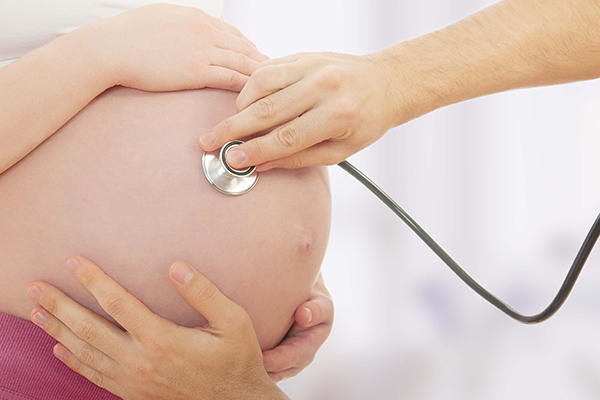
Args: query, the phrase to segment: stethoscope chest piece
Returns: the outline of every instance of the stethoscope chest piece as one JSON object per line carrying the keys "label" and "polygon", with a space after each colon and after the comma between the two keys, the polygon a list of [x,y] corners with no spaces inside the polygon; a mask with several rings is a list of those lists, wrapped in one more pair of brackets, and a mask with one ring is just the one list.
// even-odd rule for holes
{"label": "stethoscope chest piece", "polygon": [[244,170],[236,170],[229,166],[226,160],[227,152],[234,147],[243,143],[242,141],[237,140],[226,143],[219,151],[205,152],[202,159],[202,163],[203,171],[210,184],[222,193],[229,195],[239,195],[244,194],[251,190],[256,184],[258,180],[258,173],[254,165]]}

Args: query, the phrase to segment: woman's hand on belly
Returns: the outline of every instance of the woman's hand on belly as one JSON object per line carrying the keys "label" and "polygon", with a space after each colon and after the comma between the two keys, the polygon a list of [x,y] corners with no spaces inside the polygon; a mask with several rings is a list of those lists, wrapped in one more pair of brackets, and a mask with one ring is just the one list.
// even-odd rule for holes
{"label": "woman's hand on belly", "polygon": [[305,369],[314,359],[320,347],[325,343],[332,329],[334,316],[334,305],[330,294],[325,285],[322,274],[320,274],[311,292],[309,299],[298,307],[295,313],[295,321],[292,327],[283,340],[277,347],[263,352],[263,363],[272,380],[279,382],[297,375]]}
{"label": "woman's hand on belly", "polygon": [[0,70],[0,170],[1,174],[37,147],[97,96],[108,88],[119,85],[147,91],[173,91],[208,87],[240,92],[259,62],[267,59],[239,30],[220,19],[211,16],[196,8],[157,4],[125,12],[114,17],[92,22],[41,47]]}
{"label": "woman's hand on belly", "polygon": [[89,25],[95,39],[95,49],[101,53],[112,72],[114,84],[147,91],[170,91],[210,87],[234,91],[240,91],[259,64],[267,59],[238,29],[220,19],[207,14],[198,8],[177,6],[165,4],[153,4],[120,14],[114,17],[97,21]]}
{"label": "woman's hand on belly", "polygon": [[35,281],[28,288],[29,295],[44,308],[36,307],[32,312],[32,320],[61,343],[55,346],[54,354],[72,369],[97,385],[124,399],[235,399],[246,398],[279,400],[288,398],[271,380],[263,367],[260,347],[249,316],[244,309],[224,296],[213,283],[187,264],[180,262],[173,263],[169,274],[173,285],[186,302],[209,321],[202,327],[190,328],[179,326],[156,315],[109,277],[95,264],[80,255],[69,260],[69,267],[81,284],[91,292],[106,312],[125,328],[126,332],[121,331],[116,325],[86,309],[49,284]]}

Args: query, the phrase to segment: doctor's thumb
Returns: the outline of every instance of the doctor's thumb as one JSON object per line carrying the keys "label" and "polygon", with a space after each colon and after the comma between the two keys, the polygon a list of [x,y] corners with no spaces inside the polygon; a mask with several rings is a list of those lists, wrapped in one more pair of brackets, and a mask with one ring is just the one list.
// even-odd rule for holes
{"label": "doctor's thumb", "polygon": [[189,264],[182,261],[177,261],[171,265],[169,273],[172,284],[186,302],[199,313],[203,315],[210,324],[212,328],[220,329],[221,328],[228,329],[232,318],[244,320],[249,319],[248,315],[244,309],[228,298],[219,290],[215,284]]}

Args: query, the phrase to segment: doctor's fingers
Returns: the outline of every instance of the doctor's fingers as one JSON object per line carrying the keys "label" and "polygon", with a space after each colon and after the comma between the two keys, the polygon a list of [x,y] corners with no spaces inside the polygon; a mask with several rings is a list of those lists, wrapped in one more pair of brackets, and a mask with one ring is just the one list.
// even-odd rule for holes
{"label": "doctor's fingers", "polygon": [[54,354],[68,367],[94,384],[112,393],[121,398],[125,399],[126,393],[123,387],[114,380],[81,362],[71,351],[61,344],[59,343],[53,349]]}
{"label": "doctor's fingers", "polygon": [[[201,148],[206,151],[212,151],[221,147],[230,140],[239,139],[268,129],[296,117],[309,108],[315,102],[308,99],[310,87],[304,82],[297,83],[302,76],[287,74],[278,70],[258,68],[251,76],[238,97],[236,102],[239,113],[223,121],[208,131],[202,134],[199,141]],[[238,99],[242,96],[242,102]]]}
{"label": "doctor's fingers", "polygon": [[[236,101],[236,106],[238,111],[242,111],[255,102],[275,92],[288,87],[298,82],[306,76],[307,68],[306,64],[293,64],[287,63],[283,65],[274,65],[264,66],[265,63],[261,63],[258,69],[252,75],[248,83],[240,93]],[[297,95],[300,93],[291,93]]]}
{"label": "doctor's fingers", "polygon": [[259,99],[310,76],[313,87],[311,91],[312,96],[338,90],[341,85],[341,79],[344,75],[339,67],[337,58],[331,57],[330,53],[299,53],[293,55],[261,62],[260,66],[253,75],[238,97],[236,104],[238,111],[240,111]]}
{"label": "doctor's fingers", "polygon": [[[172,323],[151,312],[141,301],[127,291],[118,283],[109,276],[98,266],[90,260],[80,255],[75,255],[66,262],[69,268],[75,277],[95,298],[103,310],[140,342],[146,342],[154,340],[158,331]],[[101,351],[105,349],[97,346]]]}
{"label": "doctor's fingers", "polygon": [[[242,168],[249,166],[256,165],[258,171],[265,171],[264,164],[270,161],[289,157],[311,147],[329,138],[329,133],[325,128],[331,128],[326,114],[317,109],[311,109],[300,116],[280,126],[267,134],[252,139],[232,149],[227,155],[227,160],[233,168]],[[287,166],[292,169],[299,168],[310,165],[322,164],[323,160],[318,160],[316,164],[306,164],[301,162]],[[295,159],[295,161],[303,161],[303,159]]]}
{"label": "doctor's fingers", "polygon": [[206,319],[207,323],[204,327],[208,333],[215,335],[224,335],[228,337],[249,338],[257,339],[249,316],[243,308],[228,298],[219,290],[215,284],[189,264],[182,261],[177,261],[171,265],[169,274],[172,284],[186,302]]}
{"label": "doctor's fingers", "polygon": [[286,157],[267,162],[256,167],[259,172],[267,171],[275,168],[292,169],[296,169],[310,166],[325,165],[332,165],[337,164],[354,153],[347,150],[347,146],[342,142],[337,139],[326,139],[323,141],[313,145],[303,150]]}
{"label": "doctor's fingers", "polygon": [[[247,137],[270,129],[304,114],[318,103],[313,97],[309,96],[310,85],[305,82],[299,82],[287,88],[259,100],[240,112],[224,120],[211,129],[200,136],[199,143],[203,150],[208,151],[216,150],[231,140]],[[249,162],[259,162],[250,158]],[[257,164],[247,164],[248,166]],[[232,166],[236,167],[235,162]]]}
{"label": "doctor's fingers", "polygon": [[[61,347],[55,347],[54,353],[63,363],[70,353],[80,362],[108,378],[113,380],[123,373],[123,369],[118,362],[89,343],[94,342],[89,340],[89,336],[95,336],[98,334],[90,321],[82,321],[78,328],[74,331],[65,325],[65,324],[41,307],[37,307],[32,310],[32,321],[42,328],[47,333],[62,344],[69,352],[60,351]],[[100,332],[99,335],[106,334],[106,332]]]}
{"label": "doctor's fingers", "polygon": [[[113,359],[126,350],[126,343],[128,343],[128,334],[124,332],[115,325],[104,318],[94,313],[73,300],[58,289],[49,284],[39,281],[34,281],[29,286],[27,292],[32,299],[42,306],[43,310],[36,308],[32,315],[32,321],[56,339],[60,341],[64,338],[72,338],[71,334],[75,335],[92,346],[102,350]],[[47,324],[39,323],[44,321],[34,317],[37,312],[41,312],[41,316],[46,318]]]}

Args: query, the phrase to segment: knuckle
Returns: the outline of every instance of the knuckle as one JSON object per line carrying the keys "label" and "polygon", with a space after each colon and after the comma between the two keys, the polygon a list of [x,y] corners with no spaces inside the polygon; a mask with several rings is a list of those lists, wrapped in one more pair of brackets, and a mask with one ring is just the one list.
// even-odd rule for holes
{"label": "knuckle", "polygon": [[104,380],[103,376],[99,373],[95,371],[93,371],[88,378],[88,380],[97,386],[102,387],[104,387]]}
{"label": "knuckle", "polygon": [[87,319],[77,325],[74,332],[78,337],[87,342],[93,341],[97,336],[97,329],[94,323],[91,320]]}
{"label": "knuckle", "polygon": [[344,76],[342,69],[334,65],[330,65],[325,67],[324,67],[320,75],[319,84],[332,91],[336,91],[340,89],[342,85]]}
{"label": "knuckle", "polygon": [[238,329],[238,330],[246,332],[247,331],[253,331],[253,326],[252,322],[250,318],[247,314],[246,312],[240,312],[243,310],[239,310],[241,311],[233,318],[233,324],[234,328]]}
{"label": "knuckle", "polygon": [[222,132],[225,137],[230,137],[232,133],[234,130],[234,123],[231,118],[230,118],[223,120],[220,127]]}
{"label": "knuckle", "polygon": [[256,55],[257,50],[252,44],[249,39],[248,40],[245,36],[243,40],[243,45],[245,54],[254,56],[255,55]]}
{"label": "knuckle", "polygon": [[299,169],[304,167],[304,162],[302,158],[298,157],[294,157],[290,159],[289,169]]}
{"label": "knuckle", "polygon": [[228,85],[230,88],[234,88],[238,86],[240,83],[240,79],[239,75],[235,73],[231,73],[228,78]]}
{"label": "knuckle", "polygon": [[261,139],[259,138],[255,140],[253,140],[249,143],[253,143],[255,152],[258,156],[261,159],[265,159],[265,150],[263,146],[264,146]]}
{"label": "knuckle", "polygon": [[52,297],[48,297],[45,301],[43,305],[44,308],[50,313],[54,315],[56,315],[59,307],[56,298]]}
{"label": "knuckle", "polygon": [[97,284],[97,277],[91,274],[86,274],[80,277],[80,279],[83,286],[90,291],[92,291],[96,288]]}
{"label": "knuckle", "polygon": [[129,366],[130,371],[137,377],[144,377],[151,376],[154,369],[152,363],[145,360],[134,359]]}
{"label": "knuckle", "polygon": [[305,63],[309,65],[313,65],[320,66],[324,65],[324,59],[321,55],[313,53],[300,53],[300,60]]}
{"label": "knuckle", "polygon": [[254,331],[252,322],[250,318],[243,308],[239,307],[235,312],[228,316],[226,320],[226,324],[231,331],[243,335],[247,332]]}
{"label": "knuckle", "polygon": [[282,354],[277,363],[276,364],[276,371],[279,372],[285,371],[293,366],[293,363],[290,355],[288,354]]}
{"label": "knuckle", "polygon": [[196,32],[202,35],[210,35],[213,31],[213,27],[204,17],[204,13],[201,9],[200,11],[199,9],[200,13],[196,13],[194,20]]}
{"label": "knuckle", "polygon": [[143,345],[146,352],[149,356],[150,360],[136,359],[130,360],[130,368],[144,373],[152,370],[153,363],[150,361],[156,359],[164,360],[172,355],[175,354],[175,347],[176,342],[173,341],[169,335],[162,334],[147,338],[144,340]]}
{"label": "knuckle", "polygon": [[95,359],[95,354],[92,348],[88,345],[84,345],[78,352],[77,357],[83,364],[90,366],[94,365]]}
{"label": "knuckle", "polygon": [[272,370],[270,372],[278,373],[285,370],[289,368],[289,366],[285,357],[281,357],[276,360],[273,364]]}
{"label": "knuckle", "polygon": [[240,67],[239,69],[243,71],[251,68],[251,63],[249,58],[244,54],[240,53],[236,55],[237,59],[237,63]]}
{"label": "knuckle", "polygon": [[287,81],[290,74],[290,70],[280,65],[274,65],[269,67],[271,76],[277,81]]}
{"label": "knuckle", "polygon": [[298,133],[296,129],[293,125],[288,124],[277,131],[277,135],[278,141],[282,148],[288,150],[295,149],[299,142]]}
{"label": "knuckle", "polygon": [[201,9],[197,7],[192,7],[192,11],[195,13],[197,17],[205,17],[207,16],[206,12],[205,12]]}
{"label": "knuckle", "polygon": [[196,301],[200,303],[204,303],[208,301],[214,297],[217,294],[218,290],[216,286],[212,283],[206,283],[199,287],[195,295],[194,296]]}
{"label": "knuckle", "polygon": [[267,121],[272,119],[274,115],[274,104],[272,100],[268,97],[261,99],[254,104],[253,109],[255,115],[258,120],[262,120]]}
{"label": "knuckle", "polygon": [[324,159],[325,165],[333,165],[337,164],[343,160],[344,160],[346,156],[340,151],[333,151]]}
{"label": "knuckle", "polygon": [[263,67],[258,69],[252,74],[252,78],[254,78],[254,82],[257,87],[260,88],[264,88],[268,86],[269,78],[269,71],[268,69]]}
{"label": "knuckle", "polygon": [[53,319],[50,317],[47,321],[46,325],[42,328],[45,331],[50,335],[59,341],[61,341],[58,339],[63,337],[63,331],[61,327],[61,324],[54,323]]}
{"label": "knuckle", "polygon": [[103,307],[109,315],[114,316],[118,316],[122,314],[124,307],[123,299],[119,295],[112,293],[108,293],[103,299],[101,303]]}

